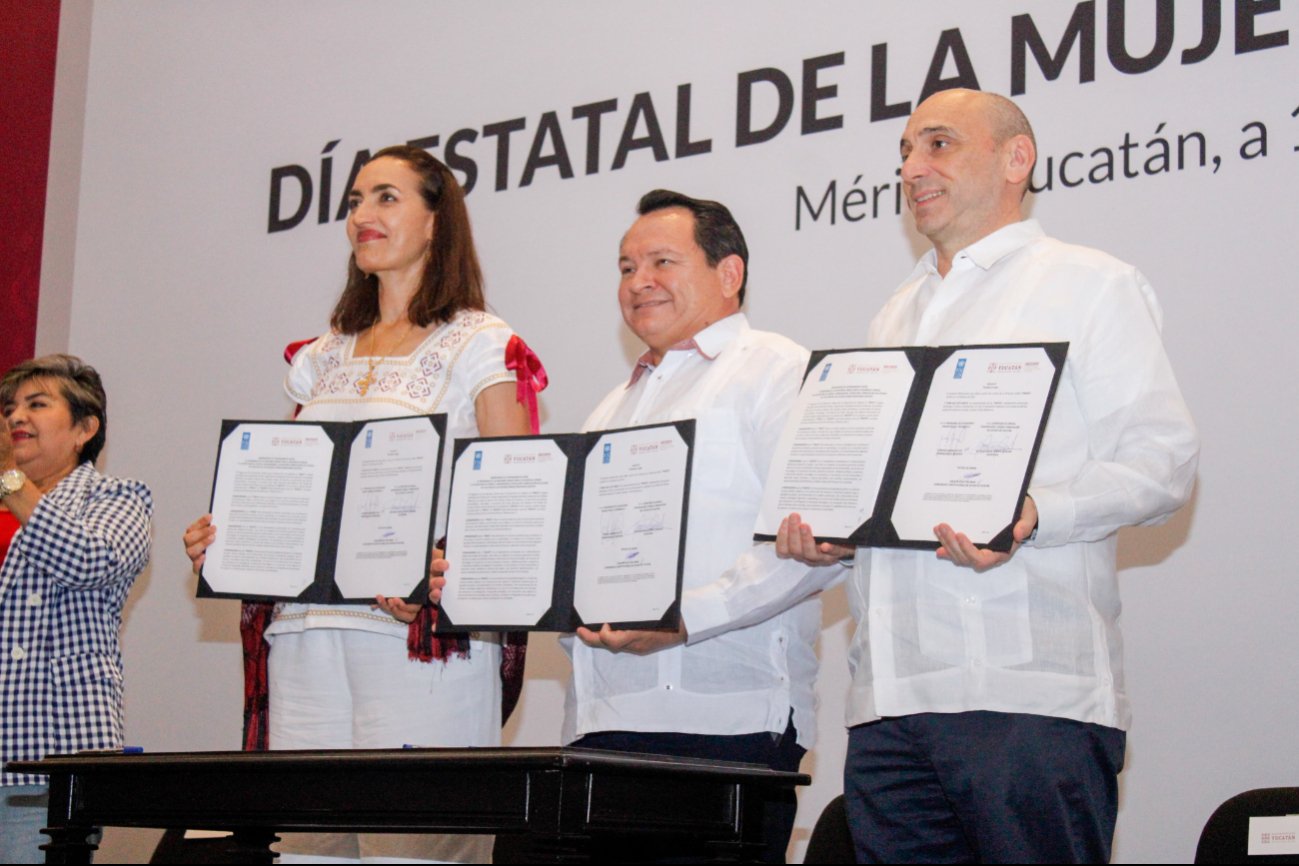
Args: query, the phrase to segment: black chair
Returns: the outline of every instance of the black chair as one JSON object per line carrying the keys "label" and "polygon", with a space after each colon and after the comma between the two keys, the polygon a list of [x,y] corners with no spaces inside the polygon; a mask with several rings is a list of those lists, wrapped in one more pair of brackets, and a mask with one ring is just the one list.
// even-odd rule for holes
{"label": "black chair", "polygon": [[1225,863],[1239,863],[1247,860],[1283,863],[1299,863],[1299,855],[1264,855],[1248,856],[1248,827],[1250,817],[1281,816],[1299,814],[1299,787],[1280,787],[1249,790],[1230,798],[1215,810],[1203,828],[1199,841],[1194,862],[1198,864]]}
{"label": "black chair", "polygon": [[851,864],[856,862],[854,849],[844,803],[844,796],[841,794],[830,801],[823,810],[811,834],[804,858],[804,864]]}

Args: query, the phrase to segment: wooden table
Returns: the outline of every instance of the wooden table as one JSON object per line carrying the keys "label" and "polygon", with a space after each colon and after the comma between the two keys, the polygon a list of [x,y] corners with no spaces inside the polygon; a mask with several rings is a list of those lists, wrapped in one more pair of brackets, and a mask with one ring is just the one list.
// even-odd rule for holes
{"label": "wooden table", "polygon": [[86,839],[96,825],[229,830],[242,862],[271,862],[276,832],[328,831],[526,834],[533,859],[552,862],[581,861],[622,851],[635,860],[638,846],[656,839],[700,842],[718,860],[745,860],[762,847],[762,806],[770,798],[811,781],[806,774],[780,772],[756,765],[566,748],[437,749],[121,754],[84,754],[8,764],[8,771],[49,775],[50,789],[47,863],[87,863],[94,847]]}

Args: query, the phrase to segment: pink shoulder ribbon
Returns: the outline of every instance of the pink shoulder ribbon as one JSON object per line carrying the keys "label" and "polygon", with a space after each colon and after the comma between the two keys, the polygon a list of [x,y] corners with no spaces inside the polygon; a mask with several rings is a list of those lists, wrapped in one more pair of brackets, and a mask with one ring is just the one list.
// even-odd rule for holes
{"label": "pink shoulder ribbon", "polygon": [[548,376],[539,358],[517,334],[511,337],[506,349],[506,368],[515,372],[517,381],[516,398],[519,403],[527,406],[529,413],[531,430],[534,434],[539,432],[539,419],[537,394],[548,386]]}

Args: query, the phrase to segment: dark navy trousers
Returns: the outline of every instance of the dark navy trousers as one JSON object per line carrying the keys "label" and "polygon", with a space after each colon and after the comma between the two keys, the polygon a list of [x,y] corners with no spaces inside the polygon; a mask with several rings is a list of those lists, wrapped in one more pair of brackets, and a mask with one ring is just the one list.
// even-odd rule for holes
{"label": "dark navy trousers", "polygon": [[[797,772],[805,750],[796,743],[797,735],[791,719],[784,734],[760,733],[728,736],[618,731],[597,732],[582,737],[569,745],[578,747],[760,764],[776,770]],[[776,802],[768,802],[764,811],[764,834],[767,844],[759,862],[783,864],[798,808],[793,790]],[[708,857],[706,852],[667,850],[651,852],[642,847],[635,859],[645,862],[699,862],[700,857]]]}
{"label": "dark navy trousers", "polygon": [[930,713],[890,718],[851,728],[845,770],[845,804],[859,863],[1108,863],[1117,813],[1117,777],[1123,765],[1126,736],[1121,730],[1054,717],[990,712]]}

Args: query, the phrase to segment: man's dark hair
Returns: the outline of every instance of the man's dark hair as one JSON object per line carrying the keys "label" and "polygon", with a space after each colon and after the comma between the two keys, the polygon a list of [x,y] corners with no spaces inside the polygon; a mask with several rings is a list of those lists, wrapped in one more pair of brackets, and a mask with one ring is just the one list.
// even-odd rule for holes
{"label": "man's dark hair", "polygon": [[738,296],[739,306],[743,305],[747,284],[749,255],[744,235],[728,208],[717,201],[696,199],[678,192],[662,189],[657,189],[644,194],[637,205],[637,212],[643,216],[655,211],[676,207],[680,207],[690,211],[694,218],[694,240],[704,253],[709,267],[715,267],[723,259],[731,255],[739,255],[744,265],[743,277]]}

